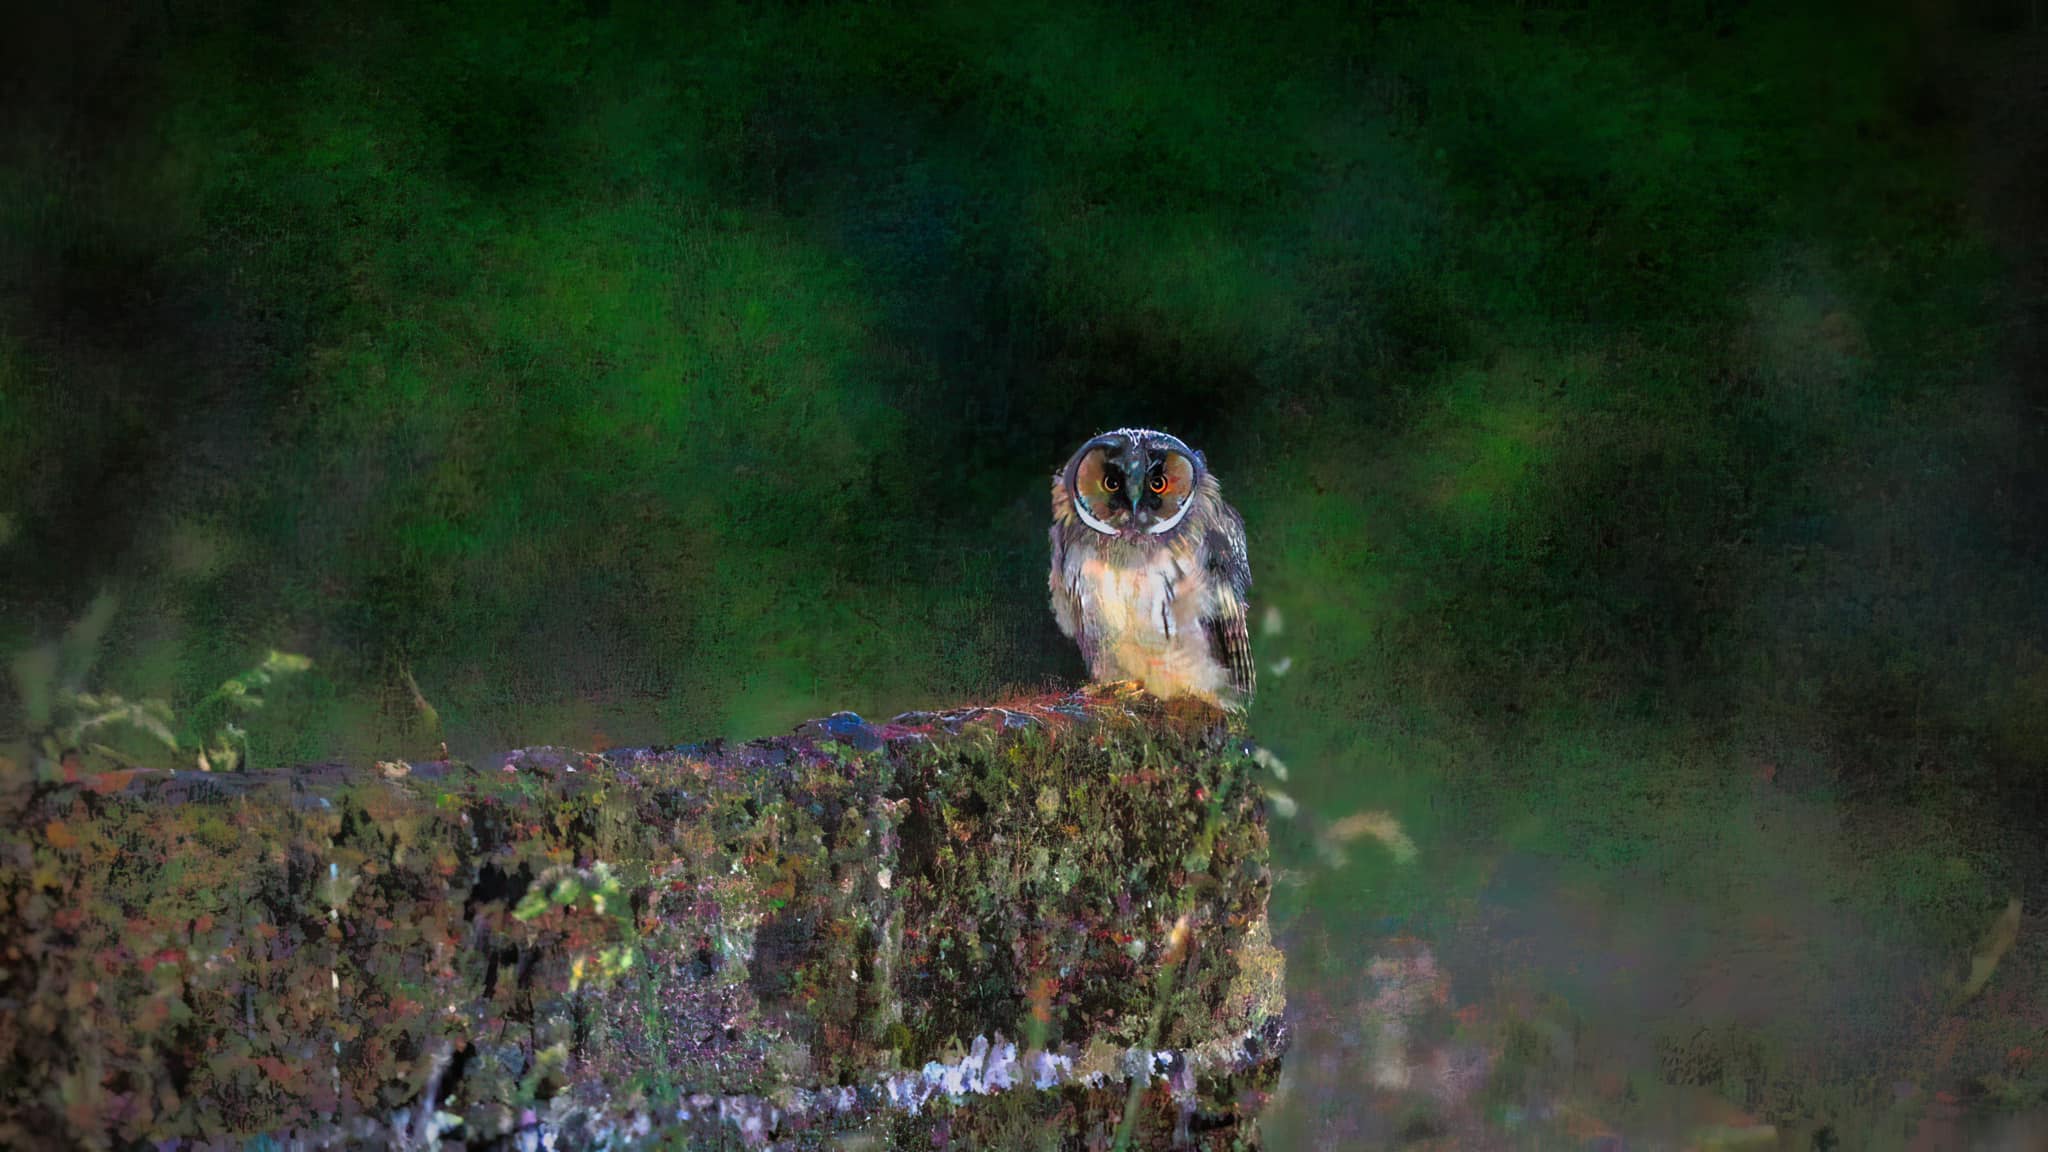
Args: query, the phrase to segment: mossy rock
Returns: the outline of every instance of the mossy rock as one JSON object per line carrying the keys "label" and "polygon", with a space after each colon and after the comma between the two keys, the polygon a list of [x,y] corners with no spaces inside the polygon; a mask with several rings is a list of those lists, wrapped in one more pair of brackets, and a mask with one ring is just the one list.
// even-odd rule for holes
{"label": "mossy rock", "polygon": [[1248,1146],[1282,1049],[1280,960],[1266,932],[1267,868],[1260,775],[1248,745],[1216,716],[1096,693],[868,723],[844,713],[747,746],[517,752],[491,763],[311,767],[284,774],[121,773],[10,786],[0,891],[0,1144],[114,1148],[148,1141],[239,1148],[258,1135],[322,1147],[451,1141],[482,1147],[546,1136],[557,1146],[1010,1147],[1085,1147],[1116,1131],[1129,1105],[1135,1146]]}

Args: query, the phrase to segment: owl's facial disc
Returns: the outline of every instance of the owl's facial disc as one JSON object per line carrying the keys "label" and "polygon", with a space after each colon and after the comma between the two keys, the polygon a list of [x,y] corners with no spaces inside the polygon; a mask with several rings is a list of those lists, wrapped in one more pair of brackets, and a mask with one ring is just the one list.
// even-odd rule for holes
{"label": "owl's facial disc", "polygon": [[1128,539],[1170,532],[1184,518],[1192,504],[1196,478],[1195,463],[1177,449],[1131,441],[1113,441],[1093,447],[1082,457],[1074,477],[1075,508],[1083,521],[1098,532]]}

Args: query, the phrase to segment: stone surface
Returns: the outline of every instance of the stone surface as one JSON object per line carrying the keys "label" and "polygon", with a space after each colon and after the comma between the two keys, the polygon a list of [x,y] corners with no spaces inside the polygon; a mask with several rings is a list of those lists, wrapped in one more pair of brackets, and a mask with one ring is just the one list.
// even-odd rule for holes
{"label": "stone surface", "polygon": [[903,717],[879,725],[843,712],[746,746],[517,751],[489,763],[310,767],[288,774],[119,773],[13,789],[0,861],[0,1142],[12,1146],[245,1147],[258,1134],[311,1146],[464,1143],[481,1146],[1108,1147],[1129,1109],[1132,1146],[1247,1147],[1283,1048],[1280,959],[1266,930],[1266,836],[1255,749],[1207,714],[1098,693]]}

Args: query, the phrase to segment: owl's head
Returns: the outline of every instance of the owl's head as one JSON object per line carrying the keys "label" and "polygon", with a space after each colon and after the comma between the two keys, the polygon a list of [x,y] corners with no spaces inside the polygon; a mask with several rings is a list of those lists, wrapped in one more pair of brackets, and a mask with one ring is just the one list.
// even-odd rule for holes
{"label": "owl's head", "polygon": [[1061,473],[1062,486],[1079,518],[1098,533],[1128,539],[1162,535],[1176,528],[1194,505],[1207,471],[1202,455],[1172,435],[1147,429],[1120,429],[1090,438],[1070,459]]}

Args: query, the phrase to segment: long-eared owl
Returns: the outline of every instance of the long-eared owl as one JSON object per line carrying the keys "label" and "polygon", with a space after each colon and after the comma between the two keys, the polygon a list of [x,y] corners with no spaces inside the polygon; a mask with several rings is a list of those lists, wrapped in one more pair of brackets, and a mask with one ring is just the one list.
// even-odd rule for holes
{"label": "long-eared owl", "polygon": [[1171,435],[1147,429],[1121,429],[1096,436],[1081,446],[1053,479],[1050,588],[1052,608],[1062,631],[1077,642],[1094,681],[1135,681],[1157,697],[1193,696],[1228,710],[1242,710],[1256,689],[1247,625],[1247,597],[1251,582],[1242,517],[1224,501],[1202,455]]}

